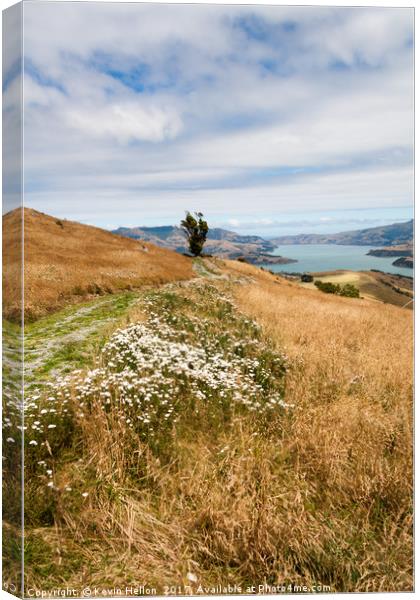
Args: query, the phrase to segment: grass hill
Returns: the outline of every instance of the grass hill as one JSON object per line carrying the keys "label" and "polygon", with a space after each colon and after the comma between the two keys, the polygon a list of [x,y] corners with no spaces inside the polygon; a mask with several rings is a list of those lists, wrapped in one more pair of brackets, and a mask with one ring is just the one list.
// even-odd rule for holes
{"label": "grass hill", "polygon": [[347,231],[334,234],[303,234],[291,236],[282,236],[274,238],[270,241],[279,245],[288,244],[328,244],[351,245],[378,246],[397,246],[403,244],[412,243],[414,232],[414,221],[412,220],[402,223],[395,223],[390,225],[351,231]]}
{"label": "grass hill", "polygon": [[[211,228],[208,235],[208,239],[205,246],[205,253],[215,255],[224,258],[236,258],[248,255],[255,255],[267,253],[275,249],[276,245],[270,241],[257,236],[247,235],[242,235],[220,228]],[[184,234],[181,228],[177,226],[163,226],[159,227],[140,227],[130,228],[120,227],[112,232],[122,236],[149,241],[157,245],[183,253],[188,251],[188,245]]]}
{"label": "grass hill", "polygon": [[[73,301],[79,302],[93,294],[104,294],[126,289],[131,289],[148,284],[155,284],[191,278],[193,274],[191,262],[188,258],[149,243],[125,238],[98,228],[52,217],[30,209],[24,209],[25,244],[25,295],[24,308],[27,318],[36,318]],[[15,240],[19,238],[17,229],[20,218],[20,209],[6,214],[3,218],[3,232],[5,253],[4,260],[8,268],[4,273],[4,313],[6,317],[19,316],[19,305],[16,295],[16,277],[11,276],[10,272],[21,261],[15,247]]]}
{"label": "grass hill", "polygon": [[[412,310],[414,294],[412,278],[400,275],[386,273],[379,271],[355,271],[337,270],[337,271],[314,273],[314,279],[341,285],[349,284],[354,285],[360,292],[360,294],[364,299],[376,302],[388,303],[407,308]],[[312,281],[311,283],[300,283],[303,287],[308,288],[315,289],[315,285]]]}
{"label": "grass hill", "polygon": [[[25,326],[26,411],[25,416],[25,574],[27,587],[43,589],[96,586],[102,591],[139,581],[163,595],[166,586],[188,586],[195,595],[203,593],[198,587],[268,585],[262,591],[276,591],[276,585],[297,586],[329,586],[329,591],[409,591],[413,585],[412,544],[412,312],[371,300],[330,296],[241,262],[210,258],[190,260],[186,259],[194,278],[181,268],[170,282],[120,291],[52,312]],[[19,572],[19,481],[20,418],[6,406],[4,466],[4,582]],[[144,253],[154,268],[167,269],[173,253],[161,249],[161,254]],[[32,217],[54,233],[55,220],[35,212]],[[98,237],[107,256],[116,236]],[[46,250],[39,254],[38,270],[47,269],[50,257]],[[78,239],[93,229],[69,223]],[[101,270],[103,257],[98,254],[91,264]]]}

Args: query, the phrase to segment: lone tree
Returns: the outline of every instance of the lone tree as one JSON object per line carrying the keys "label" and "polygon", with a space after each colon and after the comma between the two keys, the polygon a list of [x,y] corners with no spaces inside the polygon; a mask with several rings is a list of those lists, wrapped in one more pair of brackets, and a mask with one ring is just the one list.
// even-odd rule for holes
{"label": "lone tree", "polygon": [[180,224],[187,238],[190,251],[194,256],[200,256],[208,234],[209,228],[207,223],[203,218],[203,214],[200,212],[194,213],[195,217],[187,210],[185,219],[182,220]]}

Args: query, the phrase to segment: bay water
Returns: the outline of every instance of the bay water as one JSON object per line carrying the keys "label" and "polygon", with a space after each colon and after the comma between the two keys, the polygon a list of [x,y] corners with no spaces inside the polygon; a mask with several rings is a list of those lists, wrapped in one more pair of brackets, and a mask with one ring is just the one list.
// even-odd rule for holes
{"label": "bay water", "polygon": [[367,255],[368,250],[375,248],[371,246],[356,246],[321,244],[307,244],[302,245],[280,245],[271,254],[275,256],[280,256],[295,259],[299,262],[294,263],[274,265],[265,265],[266,268],[274,272],[296,273],[311,272],[318,272],[336,270],[351,270],[358,271],[375,269],[390,273],[413,276],[413,270],[391,265],[398,257],[379,257]]}

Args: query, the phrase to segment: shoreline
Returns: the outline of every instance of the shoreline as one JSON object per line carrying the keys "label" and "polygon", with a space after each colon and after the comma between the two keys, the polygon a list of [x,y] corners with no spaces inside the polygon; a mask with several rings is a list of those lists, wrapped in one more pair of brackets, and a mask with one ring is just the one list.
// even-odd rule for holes
{"label": "shoreline", "polygon": [[[271,262],[258,262],[259,266],[277,273],[321,273],[340,270],[363,271],[376,270],[395,275],[407,276],[411,269],[395,263],[397,257],[381,256],[369,252],[382,249],[364,245],[320,244],[289,244],[278,246],[271,255],[293,260],[293,267],[287,267],[290,263],[282,262],[277,265]],[[280,264],[286,265],[283,269]]]}

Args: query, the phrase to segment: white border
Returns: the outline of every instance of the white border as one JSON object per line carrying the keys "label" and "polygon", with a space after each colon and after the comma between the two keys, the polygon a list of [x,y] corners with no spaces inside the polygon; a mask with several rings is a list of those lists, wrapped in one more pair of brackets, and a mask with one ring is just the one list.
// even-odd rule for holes
{"label": "white border", "polygon": [[[316,2],[307,2],[295,0],[291,0],[284,2],[269,0],[254,0],[253,2],[237,0],[230,0],[228,3],[221,0],[196,0],[193,2],[181,2],[174,0],[166,0],[161,4],[212,4],[253,5],[292,6],[338,6],[347,7],[351,6],[364,7],[385,7],[414,8],[414,0],[410,2],[404,2],[400,0],[364,1],[359,0],[353,3],[351,1],[339,0],[334,1],[320,0]],[[375,598],[382,598],[390,595],[397,600],[402,599],[407,596],[411,596],[415,593],[396,593],[375,593]],[[339,593],[331,594],[318,594],[315,596],[321,600],[333,597],[343,597],[349,594]],[[17,3],[11,0],[0,0],[1,11]],[[93,0],[96,2],[125,2],[136,3],[135,0]],[[15,597],[0,589],[0,599],[10,599]],[[352,598],[360,599],[370,597],[360,593],[351,593]],[[292,595],[280,595],[260,596],[265,598],[282,597],[290,598]],[[420,570],[418,567],[419,561],[415,561],[415,579],[416,581]],[[420,360],[416,354],[415,367],[415,372],[417,376]],[[415,48],[415,65],[419,64],[418,61],[418,48],[416,43]],[[415,541],[415,553],[416,557],[420,546],[417,538]],[[223,598],[232,598],[232,596],[210,596],[216,600]],[[416,204],[415,207],[415,232],[417,235],[417,223]],[[415,35],[417,31],[417,15],[415,10]],[[420,330],[420,325],[416,324],[415,331],[417,339],[417,334]],[[415,449],[415,460],[418,456],[419,450],[417,445]],[[152,0],[143,0],[143,3],[157,3]],[[50,0],[56,2],[67,2],[72,0]],[[415,109],[417,109],[417,95],[415,101]],[[419,287],[415,281],[415,291]],[[39,0],[27,0],[26,1],[35,2]],[[1,43],[0,45],[0,60],[1,58]],[[1,183],[1,169],[0,171],[0,185]],[[1,285],[0,287],[0,301],[1,299]],[[1,119],[0,121],[0,134],[1,132]],[[417,501],[414,506],[417,508]],[[238,598],[243,598],[243,596],[238,596]],[[414,136],[416,141],[417,135]]]}

